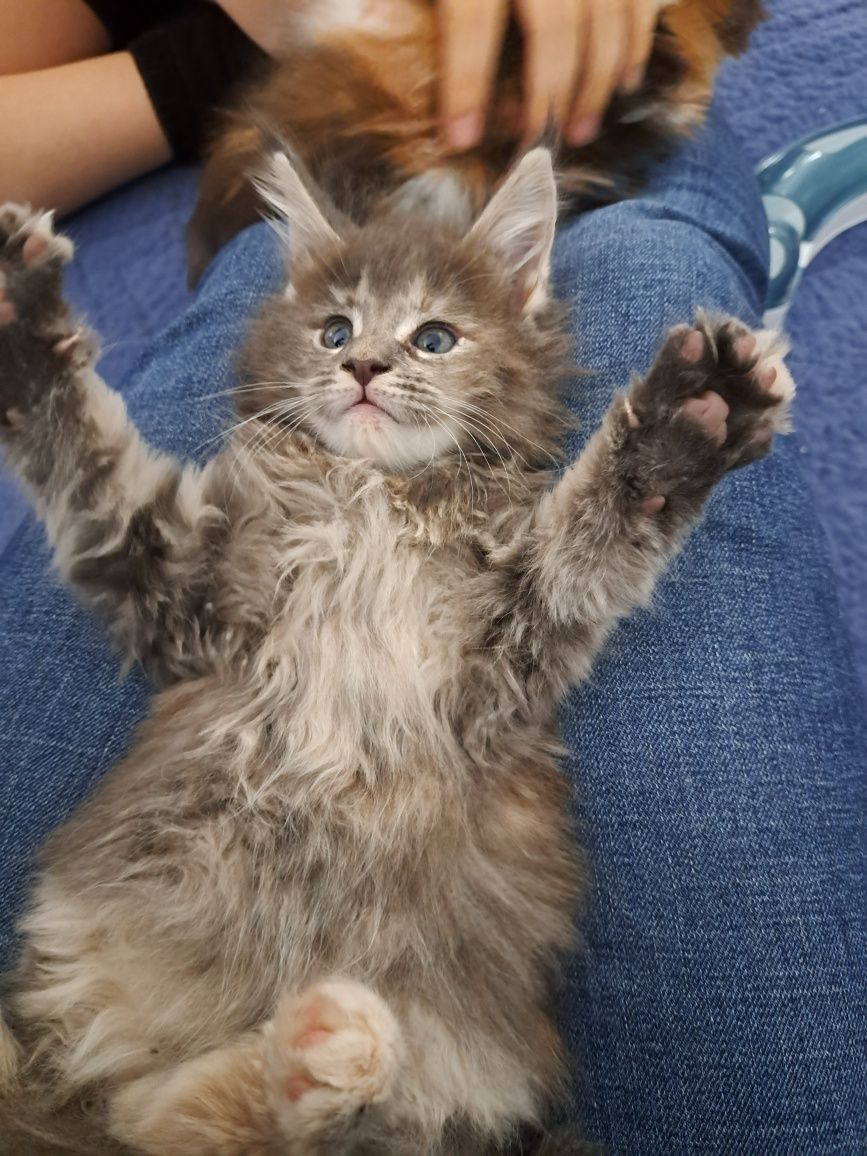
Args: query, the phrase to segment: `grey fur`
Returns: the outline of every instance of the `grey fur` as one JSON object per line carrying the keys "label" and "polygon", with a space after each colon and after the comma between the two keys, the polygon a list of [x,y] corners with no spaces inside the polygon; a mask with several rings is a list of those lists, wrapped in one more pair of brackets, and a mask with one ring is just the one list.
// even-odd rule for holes
{"label": "grey fur", "polygon": [[[201,471],[143,447],[116,397],[95,377],[86,340],[63,342],[73,329],[59,290],[64,243],[51,235],[36,259],[24,255],[35,221],[22,209],[0,209],[0,294],[17,316],[0,330],[0,410],[5,450],[44,519],[60,573],[101,614],[126,661],[142,662],[163,686],[127,757],[46,844],[23,929],[26,947],[6,998],[7,1021],[26,1065],[0,1105],[0,1117],[57,1151],[184,1153],[477,1156],[515,1151],[521,1127],[538,1124],[566,1092],[567,1068],[550,1003],[561,958],[571,947],[582,869],[568,819],[569,791],[557,768],[556,703],[583,676],[614,622],[644,600],[724,471],[768,449],[754,440],[781,423],[790,392],[780,364],[776,395],[766,392],[771,351],[745,349],[737,323],[700,320],[701,358],[683,354],[697,330],[674,331],[649,375],[616,401],[580,459],[554,484],[550,466],[564,418],[554,389],[566,361],[561,310],[544,296],[553,207],[551,166],[537,152],[486,213],[484,240],[431,227],[400,233],[383,221],[290,253],[290,287],[267,304],[252,331],[239,423],[223,452]],[[363,437],[321,407],[356,385],[316,337],[330,313],[355,313],[357,349],[388,364],[379,398],[399,411],[418,460],[399,468],[327,448],[328,439]],[[425,361],[402,332],[425,302],[464,336],[457,355]],[[679,407],[712,388],[732,406],[724,445]],[[517,298],[499,212],[526,257],[533,228],[543,239]],[[525,1150],[585,1152],[572,1134]],[[308,1048],[302,1025],[327,1025],[327,1043]],[[524,220],[514,224],[515,197],[533,186]],[[657,495],[667,504],[651,516],[641,504]],[[453,441],[437,439],[433,419],[448,425]]]}

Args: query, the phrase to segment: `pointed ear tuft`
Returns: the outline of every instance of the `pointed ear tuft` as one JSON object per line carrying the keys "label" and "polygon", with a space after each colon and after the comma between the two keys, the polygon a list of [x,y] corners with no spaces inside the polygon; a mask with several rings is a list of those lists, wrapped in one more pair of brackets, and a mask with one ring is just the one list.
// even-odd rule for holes
{"label": "pointed ear tuft", "polygon": [[[265,202],[276,215],[275,223],[288,248],[290,265],[305,254],[324,246],[330,246],[341,239],[322,211],[285,151],[279,150],[271,153],[263,169],[255,178],[256,187]],[[282,227],[288,224],[288,231]]]}
{"label": "pointed ear tuft", "polygon": [[525,155],[495,194],[469,233],[495,252],[504,263],[507,275],[514,280],[517,300],[523,312],[531,312],[547,299],[549,266],[557,215],[557,191],[550,151],[544,148],[536,148]]}

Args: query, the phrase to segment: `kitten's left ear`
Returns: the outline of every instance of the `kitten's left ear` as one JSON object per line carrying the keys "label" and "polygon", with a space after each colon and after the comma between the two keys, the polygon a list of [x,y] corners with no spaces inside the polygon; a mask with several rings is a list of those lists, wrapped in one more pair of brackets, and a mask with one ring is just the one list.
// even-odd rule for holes
{"label": "kitten's left ear", "polygon": [[469,233],[494,251],[505,264],[507,276],[515,282],[517,300],[523,312],[530,313],[547,299],[551,248],[553,243],[557,214],[557,191],[550,152],[544,148],[536,148],[525,155],[493,197]]}
{"label": "kitten's left ear", "polygon": [[266,203],[275,211],[279,223],[285,222],[288,226],[287,246],[290,266],[301,257],[339,242],[340,237],[322,210],[286,151],[279,149],[270,154],[263,169],[255,179],[256,187]]}

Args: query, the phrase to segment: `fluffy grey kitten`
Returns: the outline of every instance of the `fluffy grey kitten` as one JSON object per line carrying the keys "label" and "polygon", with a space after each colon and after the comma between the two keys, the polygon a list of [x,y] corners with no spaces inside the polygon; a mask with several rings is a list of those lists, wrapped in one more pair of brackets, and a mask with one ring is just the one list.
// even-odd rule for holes
{"label": "fluffy grey kitten", "polygon": [[[127,419],[121,400],[94,375],[91,344],[62,301],[61,267],[73,250],[46,219],[9,205],[0,211],[0,415],[7,458],[31,492],[63,577],[103,618],[123,655],[144,665],[161,687],[127,757],[46,844],[23,929],[24,956],[8,987],[2,1043],[6,1129],[31,1138],[7,1151],[137,1152],[163,1156],[507,1153],[564,1096],[567,1064],[551,1011],[552,980],[570,943],[581,872],[557,760],[556,703],[583,676],[614,622],[643,601],[725,471],[762,456],[785,419],[793,387],[774,344],[728,320],[674,329],[648,375],[618,397],[577,462],[555,480],[550,467],[565,420],[556,391],[567,361],[562,308],[548,299],[547,272],[557,210],[550,155],[537,149],[522,160],[466,235],[398,215],[357,228],[322,210],[285,155],[274,155],[262,189],[286,228],[288,281],[253,324],[236,423],[225,450],[201,470],[147,448]],[[539,1150],[577,1153],[579,1141],[567,1138]]]}

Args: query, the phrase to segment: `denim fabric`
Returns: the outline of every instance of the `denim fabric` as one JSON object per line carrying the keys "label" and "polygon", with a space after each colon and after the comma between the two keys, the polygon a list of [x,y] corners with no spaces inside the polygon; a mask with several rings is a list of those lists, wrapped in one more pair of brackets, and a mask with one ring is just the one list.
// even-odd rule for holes
{"label": "denim fabric", "polygon": [[[733,1156],[856,1153],[865,1145],[863,880],[859,822],[867,750],[851,663],[844,642],[824,546],[799,472],[797,440],[787,438],[770,460],[727,478],[649,611],[637,614],[615,634],[589,683],[562,709],[580,821],[592,864],[584,953],[571,969],[563,1017],[576,1057],[576,1102],[590,1134],[624,1156],[718,1153]],[[664,326],[690,317],[698,304],[755,322],[764,291],[766,230],[752,178],[725,125],[714,117],[705,133],[662,169],[644,197],[588,215],[562,228],[553,269],[558,290],[574,299],[577,355],[595,371],[576,389],[575,406],[589,433],[616,385],[647,364]],[[48,576],[40,531],[24,527],[0,561],[0,751],[4,822],[0,831],[0,933],[7,951],[32,849],[128,745],[130,729],[145,709],[146,687],[136,672],[123,683],[97,629]],[[133,417],[155,445],[205,458],[221,425],[216,394],[231,382],[230,357],[251,306],[279,274],[271,232],[260,226],[241,236],[216,262],[194,307],[160,339],[123,389]]]}

